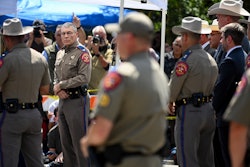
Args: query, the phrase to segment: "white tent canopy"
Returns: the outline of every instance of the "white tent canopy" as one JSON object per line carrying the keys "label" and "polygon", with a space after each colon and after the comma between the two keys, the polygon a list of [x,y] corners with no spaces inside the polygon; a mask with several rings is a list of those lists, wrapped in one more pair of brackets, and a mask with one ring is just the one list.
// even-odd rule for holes
{"label": "white tent canopy", "polygon": [[80,3],[93,4],[103,5],[107,6],[120,7],[120,22],[123,18],[123,9],[125,8],[134,9],[153,10],[158,11],[162,11],[162,19],[161,38],[161,49],[160,56],[161,54],[160,65],[162,70],[164,70],[164,64],[165,44],[165,38],[166,22],[166,18],[168,1],[166,0],[55,0],[58,1],[67,1]]}
{"label": "white tent canopy", "polygon": [[[165,35],[166,17],[168,0],[50,0],[53,1],[63,1],[73,3],[77,3],[92,4],[108,6],[115,7],[120,7],[120,16],[119,20],[121,21],[123,18],[123,14],[124,14],[123,10],[124,8],[135,9],[152,10],[157,11],[162,11],[162,19],[161,40],[161,53],[160,51],[161,56],[161,60],[160,64],[163,71],[164,63],[164,56]],[[15,13],[21,9],[16,9],[17,7],[16,3],[18,2],[22,2],[23,1],[15,0],[7,0],[9,1],[4,0],[0,0],[0,14]],[[24,1],[25,4],[23,4],[26,8],[28,7],[32,8],[34,5],[33,1]],[[40,1],[41,3],[41,0],[37,0]]]}
{"label": "white tent canopy", "polygon": [[[159,11],[162,10],[167,10],[167,0],[124,0],[124,7],[125,8],[136,9],[153,10]],[[66,1],[82,3],[89,4],[94,4],[107,6],[120,7],[120,4],[122,0],[55,0],[58,1]],[[142,2],[146,2],[147,3],[142,3]]]}

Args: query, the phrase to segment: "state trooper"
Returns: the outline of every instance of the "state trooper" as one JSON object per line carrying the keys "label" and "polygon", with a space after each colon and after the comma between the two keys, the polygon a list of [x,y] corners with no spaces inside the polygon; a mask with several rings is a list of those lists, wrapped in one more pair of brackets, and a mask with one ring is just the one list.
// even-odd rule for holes
{"label": "state trooper", "polygon": [[62,25],[61,30],[61,37],[64,47],[57,53],[55,65],[54,93],[59,96],[59,108],[58,106],[59,114],[59,130],[61,138],[63,155],[64,157],[64,166],[71,166],[78,167],[87,166],[88,163],[86,159],[82,156],[79,143],[80,139],[86,134],[88,122],[89,104],[89,99],[87,95],[87,84],[89,83],[91,74],[91,55],[88,49],[87,49],[77,41],[78,34],[76,26],[72,23],[67,22]]}
{"label": "state trooper", "polygon": [[19,158],[20,150],[22,153],[27,167],[43,167],[41,156],[42,151],[41,146],[42,133],[41,132],[42,118],[40,113],[37,108],[38,106],[38,93],[43,94],[48,94],[50,79],[48,65],[46,59],[38,52],[33,49],[27,47],[24,41],[24,35],[33,31],[33,27],[23,27],[21,21],[17,18],[10,19],[6,19],[3,24],[3,29],[1,33],[3,36],[4,43],[7,49],[8,53],[4,58],[0,58],[0,87],[2,90],[2,99],[4,107],[0,115],[1,120],[0,124],[1,132],[1,148],[0,167],[17,167]]}
{"label": "state trooper", "polygon": [[[88,135],[81,140],[82,150],[85,156],[88,156],[88,146],[96,146],[97,153],[104,154],[105,158],[105,162],[100,161],[104,167],[162,167],[161,158],[159,153],[165,142],[165,134],[166,128],[165,113],[167,110],[168,97],[169,90],[167,85],[168,81],[165,75],[154,58],[150,56],[149,50],[153,36],[153,23],[147,16],[141,13],[132,12],[126,16],[119,26],[115,25],[115,30],[119,32],[117,38],[117,48],[121,59],[125,61],[113,71],[107,74],[101,82],[98,94],[98,103],[93,115],[95,119],[91,124]],[[106,26],[107,30],[112,31],[110,26]]]}
{"label": "state trooper", "polygon": [[181,35],[183,54],[182,58],[177,62],[173,73],[169,83],[170,89],[170,114],[174,114],[175,111],[177,116],[175,131],[175,138],[177,149],[177,156],[178,164],[182,167],[190,166],[195,167],[214,167],[213,147],[212,143],[215,129],[215,113],[211,104],[211,96],[218,74],[217,64],[211,55],[204,51],[199,43],[200,37],[202,30],[202,22],[200,18],[188,16],[182,19],[182,24],[179,26],[174,26],[172,29],[173,33],[177,35]]}

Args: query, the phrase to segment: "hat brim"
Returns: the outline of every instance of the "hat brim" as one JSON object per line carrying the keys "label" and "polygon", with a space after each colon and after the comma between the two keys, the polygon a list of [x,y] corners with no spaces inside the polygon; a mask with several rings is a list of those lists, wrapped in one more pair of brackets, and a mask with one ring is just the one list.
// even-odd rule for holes
{"label": "hat brim", "polygon": [[211,30],[214,31],[220,31],[218,25],[210,25]]}
{"label": "hat brim", "polygon": [[184,28],[184,27],[179,26],[175,26],[173,27],[172,28],[172,32],[177,35],[181,35],[181,33],[186,32],[190,32],[198,34],[201,34],[201,31],[196,31]]}
{"label": "hat brim", "polygon": [[201,34],[209,34],[213,31],[209,28],[206,28],[201,30]]}
{"label": "hat brim", "polygon": [[0,32],[0,35],[14,36],[18,36],[25,35],[33,31],[33,27],[29,26],[25,26],[27,27],[23,27],[23,31],[19,33],[6,33]]}
{"label": "hat brim", "polygon": [[212,10],[208,11],[208,15],[214,15],[219,14],[233,16],[248,16],[250,15],[246,10],[242,8],[240,12],[238,13],[236,13],[236,12],[225,9],[219,8],[213,8],[215,9],[210,9]]}
{"label": "hat brim", "polygon": [[250,21],[249,21],[245,19],[239,19],[238,22],[241,23],[246,24],[250,24]]}
{"label": "hat brim", "polygon": [[110,24],[106,24],[104,27],[106,31],[106,32],[111,33],[119,33],[120,32],[120,28],[119,24],[115,23],[108,23]]}

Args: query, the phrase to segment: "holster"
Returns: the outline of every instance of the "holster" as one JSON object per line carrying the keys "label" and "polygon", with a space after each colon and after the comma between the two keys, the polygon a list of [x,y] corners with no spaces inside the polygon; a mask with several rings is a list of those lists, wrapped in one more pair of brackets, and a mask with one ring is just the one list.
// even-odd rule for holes
{"label": "holster", "polygon": [[19,108],[19,104],[18,99],[6,99],[6,101],[5,106],[4,106],[6,110],[10,113],[16,113],[17,112]]}
{"label": "holster", "polygon": [[107,161],[113,165],[117,165],[121,163],[124,156],[123,154],[123,150],[120,144],[115,144],[117,145],[114,145],[106,147],[104,152],[98,152],[96,148],[94,147],[89,147],[89,150],[90,156],[92,160],[95,164],[94,166],[97,167],[104,167]]}
{"label": "holster", "polygon": [[203,104],[202,100],[203,96],[203,93],[195,93],[193,94],[192,95],[192,102],[195,107],[199,107]]}
{"label": "holster", "polygon": [[[128,152],[124,150],[123,149],[121,144],[113,144],[115,145],[108,146],[106,147],[104,152],[97,152],[96,148],[94,147],[90,147],[89,150],[91,157],[95,164],[95,167],[104,167],[106,162],[108,162],[113,165],[117,165],[121,163],[124,157],[135,156],[137,155],[144,156],[146,155],[140,152]],[[153,154],[154,155],[158,155],[162,157],[165,156],[163,148],[164,149],[165,144],[163,147]]]}
{"label": "holster", "polygon": [[91,146],[91,147],[88,148],[89,154],[91,161],[91,162],[94,166],[95,167],[104,167],[106,162],[105,160],[104,153],[102,152],[98,152],[96,148],[96,147]]}

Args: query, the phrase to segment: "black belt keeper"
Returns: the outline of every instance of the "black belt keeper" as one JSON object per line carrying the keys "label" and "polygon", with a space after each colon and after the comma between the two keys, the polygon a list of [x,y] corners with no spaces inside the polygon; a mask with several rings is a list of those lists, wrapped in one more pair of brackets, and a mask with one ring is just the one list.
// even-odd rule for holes
{"label": "black belt keeper", "polygon": [[65,90],[67,94],[68,94],[70,99],[73,99],[80,98],[81,94],[80,89],[80,87],[76,87],[78,88],[70,88]]}
{"label": "black belt keeper", "polygon": [[65,89],[66,93],[68,94],[70,99],[73,99],[80,98],[80,96],[86,96],[87,95],[87,91],[86,87],[82,86],[83,87],[79,87],[73,88]]}
{"label": "black belt keeper", "polygon": [[205,103],[207,103],[211,102],[212,98],[212,95],[208,96],[204,96],[201,94],[193,94],[192,97],[186,98],[180,99],[182,100],[177,100],[175,103],[177,107],[181,106],[182,105],[192,104],[196,107],[199,107]]}
{"label": "black belt keeper", "polygon": [[38,108],[38,103],[20,103],[19,106],[20,109],[31,109]]}

